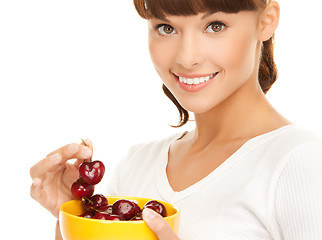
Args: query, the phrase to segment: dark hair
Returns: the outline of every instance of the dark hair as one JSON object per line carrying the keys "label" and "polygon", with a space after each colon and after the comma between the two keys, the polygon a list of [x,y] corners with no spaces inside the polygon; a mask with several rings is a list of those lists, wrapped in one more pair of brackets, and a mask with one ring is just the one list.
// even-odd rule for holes
{"label": "dark hair", "polygon": [[[134,4],[137,11],[140,16],[145,19],[154,18],[163,18],[167,15],[187,16],[191,15],[195,15],[202,12],[214,12],[237,13],[244,10],[249,11],[254,11],[265,8],[267,4],[267,0],[193,0],[134,0]],[[269,40],[263,42],[261,50],[261,59],[259,68],[258,79],[263,92],[266,94],[276,80],[277,78],[277,68],[274,59],[274,34]],[[189,119],[189,114],[187,110],[183,108],[166,86],[163,83],[163,90],[167,97],[175,104],[179,111],[180,117],[180,123],[175,127],[180,127],[187,123]]]}

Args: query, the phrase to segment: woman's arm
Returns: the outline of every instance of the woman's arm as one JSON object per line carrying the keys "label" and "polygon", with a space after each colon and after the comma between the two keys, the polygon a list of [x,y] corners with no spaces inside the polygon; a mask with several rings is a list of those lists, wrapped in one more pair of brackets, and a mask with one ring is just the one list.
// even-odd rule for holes
{"label": "woman's arm", "polygon": [[294,240],[292,239],[304,240],[308,239],[313,240],[317,240],[322,239],[322,142],[316,142],[303,145],[294,150],[279,179],[276,190],[275,201],[275,214],[277,223],[278,235],[286,240]]}
{"label": "woman's arm", "polygon": [[55,240],[63,240],[62,236],[61,235],[59,222],[57,219],[56,227],[55,236]]}

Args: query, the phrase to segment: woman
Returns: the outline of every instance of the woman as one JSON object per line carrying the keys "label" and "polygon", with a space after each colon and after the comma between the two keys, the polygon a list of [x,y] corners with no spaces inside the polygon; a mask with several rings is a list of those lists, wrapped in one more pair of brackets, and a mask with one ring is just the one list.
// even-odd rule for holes
{"label": "woman", "polygon": [[[322,190],[320,186],[322,179],[322,141],[314,135],[294,125],[275,110],[266,99],[265,94],[276,80],[277,72],[273,57],[273,37],[279,21],[280,8],[276,1],[256,0],[222,1],[214,0],[133,0],[140,16],[147,19],[149,27],[149,49],[153,63],[163,82],[163,90],[178,108],[181,118],[180,127],[188,121],[190,112],[194,114],[196,126],[194,131],[176,134],[165,139],[134,146],[116,170],[106,195],[132,195],[165,200],[178,205],[182,211],[179,237],[175,235],[161,217],[148,210],[143,213],[143,218],[160,239],[256,239],[322,239]],[[30,169],[33,180],[31,195],[57,217],[60,204],[71,199],[70,186],[77,178],[77,169],[82,160],[92,156],[92,143],[87,139],[87,146],[75,143],[63,147],[51,153]],[[78,158],[75,164],[65,164],[68,159]],[[60,239],[58,227],[56,239]]]}

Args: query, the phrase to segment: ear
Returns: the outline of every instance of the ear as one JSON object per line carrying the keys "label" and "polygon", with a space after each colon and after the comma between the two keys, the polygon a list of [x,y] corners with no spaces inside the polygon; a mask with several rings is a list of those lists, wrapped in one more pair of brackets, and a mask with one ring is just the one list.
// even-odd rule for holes
{"label": "ear", "polygon": [[273,35],[275,31],[278,26],[280,17],[280,7],[277,1],[272,0],[266,7],[261,14],[259,21],[259,40],[262,41],[266,41],[270,39]]}

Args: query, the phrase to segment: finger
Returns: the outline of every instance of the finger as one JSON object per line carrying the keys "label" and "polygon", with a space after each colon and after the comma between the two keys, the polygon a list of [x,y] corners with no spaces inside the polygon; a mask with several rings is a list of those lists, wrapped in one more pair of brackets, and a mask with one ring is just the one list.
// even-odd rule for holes
{"label": "finger", "polygon": [[[84,140],[82,139],[81,145],[84,146],[86,146],[91,149],[91,150],[93,154],[93,145],[92,141],[88,139]],[[75,161],[74,166],[77,168],[79,168],[80,164],[83,163],[84,159],[85,158],[79,158]]]}
{"label": "finger", "polygon": [[89,147],[83,146],[77,143],[71,143],[73,144],[66,145],[47,155],[47,157],[40,161],[36,164],[30,169],[30,174],[32,178],[33,179],[37,177],[41,178],[41,176],[47,172],[55,170],[56,168],[62,164],[65,164],[68,160],[76,158],[83,158],[81,159],[90,158],[92,155],[92,151]]}
{"label": "finger", "polygon": [[91,140],[89,139],[87,139],[83,140],[82,138],[82,143],[80,144],[88,147],[92,150],[93,150],[93,144]]}
{"label": "finger", "polygon": [[160,240],[179,240],[179,237],[173,232],[171,228],[161,215],[152,210],[146,207],[143,211],[143,219],[150,228],[157,236]]}
{"label": "finger", "polygon": [[[92,144],[90,140],[85,140],[89,142],[86,142],[86,144],[90,146],[85,146],[83,142],[81,144],[75,143],[69,144],[62,147],[48,154],[47,157],[50,156],[54,155],[56,153],[60,153],[62,154],[64,159],[67,158],[67,160],[78,157],[84,157],[84,154],[82,154],[81,151],[85,151],[85,149],[89,149],[92,150]],[[91,155],[86,155],[85,153],[85,157],[91,157]],[[79,153],[81,153],[80,156]],[[77,154],[79,155],[75,155],[76,154]]]}
{"label": "finger", "polygon": [[40,178],[35,178],[33,181],[33,182],[30,189],[30,194],[33,199],[37,200],[41,198],[41,194],[42,194],[41,190],[42,186],[42,183]]}

